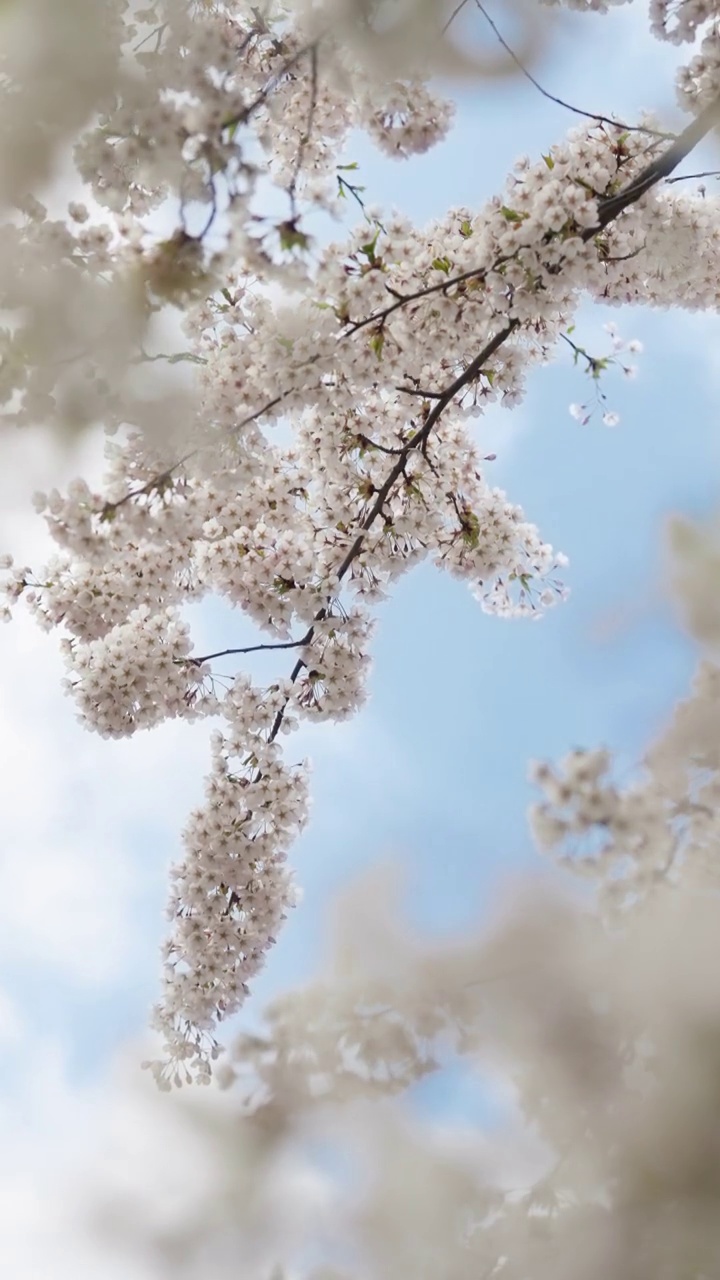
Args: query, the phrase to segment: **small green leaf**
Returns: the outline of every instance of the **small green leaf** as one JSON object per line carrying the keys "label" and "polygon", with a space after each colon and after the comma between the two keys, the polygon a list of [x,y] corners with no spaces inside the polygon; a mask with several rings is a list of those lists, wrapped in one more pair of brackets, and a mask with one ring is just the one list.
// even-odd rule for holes
{"label": "small green leaf", "polygon": [[548,169],[550,170],[554,169],[555,165],[555,161],[550,154],[543,154],[542,157]]}
{"label": "small green leaf", "polygon": [[370,345],[379,361],[381,357],[384,344],[384,331],[380,329],[372,335],[370,341]]}
{"label": "small green leaf", "polygon": [[439,270],[447,274],[449,273],[451,266],[450,260],[446,257],[438,257],[433,260],[432,265],[434,269]]}
{"label": "small green leaf", "polygon": [[471,224],[468,219],[464,219],[461,223],[460,228],[460,233],[463,238],[468,238],[472,236],[473,232]]}
{"label": "small green leaf", "polygon": [[360,246],[360,252],[365,256],[371,264],[374,264],[376,260],[375,250],[380,233],[378,228],[372,240]]}
{"label": "small green leaf", "polygon": [[522,223],[529,215],[526,213],[520,213],[505,206],[501,206],[501,213],[506,220],[512,223]]}
{"label": "small green leaf", "polygon": [[346,164],[341,164],[336,166],[336,169],[340,171],[350,171],[357,170],[359,167],[358,161]]}
{"label": "small green leaf", "polygon": [[299,230],[293,221],[282,223],[277,228],[282,249],[291,250],[296,248],[307,249],[310,244],[310,237],[303,232]]}

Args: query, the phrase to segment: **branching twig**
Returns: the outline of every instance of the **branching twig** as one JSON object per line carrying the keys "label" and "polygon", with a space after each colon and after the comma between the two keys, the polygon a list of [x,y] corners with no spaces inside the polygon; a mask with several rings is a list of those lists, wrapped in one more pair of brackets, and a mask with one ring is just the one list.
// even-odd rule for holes
{"label": "branching twig", "polygon": [[386,319],[397,310],[412,302],[440,292],[445,292],[455,286],[471,280],[484,280],[488,274],[516,258],[518,250],[510,254],[502,255],[486,268],[473,268],[432,285],[425,286],[409,294],[395,294],[395,301],[379,311],[375,312],[359,321],[349,323],[343,337],[346,337],[373,323],[383,324]]}
{"label": "branching twig", "polygon": [[[119,499],[113,502],[106,503],[101,513],[101,518],[108,519],[119,508],[135,498],[149,495],[171,479],[174,472],[186,462],[197,456],[206,449],[216,447],[217,441],[212,441],[205,444],[198,446],[181,457],[171,464],[161,473],[153,477],[137,490],[132,490]],[[287,391],[279,394],[261,408],[248,415],[237,424],[229,430],[231,434],[250,424],[282,402],[291,393]]]}

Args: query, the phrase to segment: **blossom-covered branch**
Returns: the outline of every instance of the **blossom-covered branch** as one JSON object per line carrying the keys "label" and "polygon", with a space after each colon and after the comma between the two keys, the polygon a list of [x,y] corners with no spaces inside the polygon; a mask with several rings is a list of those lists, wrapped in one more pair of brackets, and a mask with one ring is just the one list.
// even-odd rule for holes
{"label": "blossom-covered branch", "polygon": [[[608,117],[579,126],[533,163],[521,158],[500,194],[478,209],[454,208],[428,226],[366,206],[360,227],[341,225],[336,242],[319,245],[306,228],[317,209],[339,221],[347,210],[338,183],[346,141],[359,126],[390,156],[406,158],[439,142],[451,126],[453,107],[430,88],[433,68],[467,68],[419,1],[406,41],[355,3],[258,9],[244,1],[191,7],[155,0],[137,14],[119,0],[107,7],[108,80],[91,86],[54,136],[59,147],[71,136],[82,191],[56,222],[35,196],[14,188],[0,269],[0,302],[13,321],[0,337],[2,395],[8,421],[106,425],[108,475],[96,490],[83,481],[36,498],[59,552],[38,574],[8,565],[8,602],[23,596],[43,627],[62,628],[68,690],[87,726],[108,737],[129,736],[171,717],[215,720],[204,802],[190,815],[172,878],[162,994],[153,1018],[166,1055],[154,1068],[160,1082],[208,1077],[219,1050],[217,1023],[239,1010],[297,896],[287,854],[307,815],[307,770],[284,761],[280,741],[301,720],[344,720],[364,702],[375,606],[408,569],[427,558],[467,583],[488,614],[538,617],[567,593],[559,574],[565,563],[506,494],[488,483],[472,424],[492,402],[518,405],[529,377],[568,335],[582,299],[708,309],[717,306],[719,201],[682,197],[659,185],[717,122],[719,39],[700,0],[683,0],[670,39],[704,33],[706,52],[681,74],[681,99],[697,116],[672,143],[649,117],[631,131]],[[212,595],[239,609],[268,639],[196,656],[183,607]],[[218,677],[212,660],[272,648],[298,651],[289,676],[256,686],[245,673]],[[147,360],[149,332],[171,314],[184,335],[178,360]],[[652,25],[665,38],[670,10],[654,5]],[[154,234],[150,214],[169,218],[172,234]],[[387,66],[388,49],[396,49],[401,74]]]}

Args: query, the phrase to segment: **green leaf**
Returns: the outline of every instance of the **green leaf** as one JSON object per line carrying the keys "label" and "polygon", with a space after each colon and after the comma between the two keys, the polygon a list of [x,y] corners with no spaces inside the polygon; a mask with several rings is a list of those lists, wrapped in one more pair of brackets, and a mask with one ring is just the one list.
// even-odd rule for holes
{"label": "green leaf", "polygon": [[358,161],[346,164],[341,164],[336,166],[336,169],[340,171],[352,171],[357,170],[359,167]]}
{"label": "green leaf", "polygon": [[505,206],[501,206],[501,213],[506,220],[512,223],[522,223],[529,215],[526,213],[520,213]]}
{"label": "green leaf", "polygon": [[542,157],[548,169],[550,170],[554,169],[555,165],[555,161],[550,154],[543,154]]}
{"label": "green leaf", "polygon": [[471,224],[469,220],[465,219],[461,222],[460,229],[460,233],[463,238],[468,238],[472,236],[473,232]]}
{"label": "green leaf", "polygon": [[480,528],[479,519],[475,513],[469,509],[465,509],[462,513],[462,533],[463,541],[472,549],[476,549],[479,544]]}
{"label": "green leaf", "polygon": [[449,273],[451,266],[450,260],[446,257],[438,257],[433,260],[432,265],[434,269],[439,270],[447,274]]}
{"label": "green leaf", "polygon": [[310,237],[298,229],[293,222],[279,223],[278,230],[281,248],[285,250],[291,250],[296,248],[307,249],[311,243]]}
{"label": "green leaf", "polygon": [[376,260],[375,250],[380,233],[378,228],[372,240],[360,246],[360,252],[367,257],[370,263],[374,264]]}
{"label": "green leaf", "polygon": [[381,329],[371,336],[370,343],[371,348],[374,352],[379,361],[381,357],[384,344],[384,331]]}

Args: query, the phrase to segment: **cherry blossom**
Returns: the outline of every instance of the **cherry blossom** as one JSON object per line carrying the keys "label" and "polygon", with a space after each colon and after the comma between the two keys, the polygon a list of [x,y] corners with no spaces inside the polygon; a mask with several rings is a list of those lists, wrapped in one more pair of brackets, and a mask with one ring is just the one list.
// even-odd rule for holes
{"label": "cherry blossom", "polygon": [[[365,700],[377,607],[403,573],[427,559],[463,581],[491,615],[538,618],[567,595],[566,564],[516,502],[492,483],[481,441],[487,405],[518,406],[531,373],[569,345],[593,381],[639,346],[611,332],[611,354],[591,356],[574,328],[582,301],[713,310],[719,302],[720,203],[662,184],[717,122],[716,36],[712,6],[691,1],[651,7],[651,28],[661,39],[702,42],[678,76],[680,103],[696,115],[676,138],[650,115],[633,124],[588,118],[535,159],[519,158],[502,191],[479,208],[453,207],[427,226],[365,203],[344,147],[360,128],[387,154],[402,161],[437,144],[452,126],[453,104],[435,93],[432,70],[455,64],[437,32],[437,61],[418,5],[398,67],[389,69],[364,6],[301,5],[262,11],[248,2],[180,5],[158,0],[137,11],[117,0],[86,37],[99,62],[80,75],[74,50],[62,45],[57,77],[78,77],[77,91],[37,145],[28,131],[27,90],[38,67],[22,63],[20,31],[8,45],[10,120],[21,119],[29,157],[20,164],[7,134],[1,148],[18,162],[8,171],[0,291],[7,326],[0,334],[0,395],[6,425],[41,421],[71,432],[100,421],[107,433],[105,480],[95,489],[82,480],[34,500],[58,548],[51,562],[35,570],[4,561],[7,608],[23,597],[42,627],[61,628],[67,690],[84,724],[105,737],[130,735],[172,717],[213,719],[211,759],[203,804],[189,817],[172,879],[161,997],[152,1017],[166,1055],[152,1066],[159,1083],[207,1080],[220,1050],[216,1024],[237,1012],[298,895],[287,856],[308,815],[308,770],[285,761],[281,743],[301,721],[346,720]],[[592,755],[537,774],[548,798],[534,816],[539,839],[549,848],[598,828],[606,835],[601,862],[635,861],[650,840],[657,864],[605,885],[606,898],[624,900],[661,870],[668,854],[667,804],[652,781],[620,795],[609,782],[603,757]],[[264,637],[256,643],[197,654],[183,606],[218,596],[245,616]],[[71,143],[78,184],[58,217],[37,195],[54,156]],[[215,664],[274,649],[278,678],[259,686],[246,671]],[[183,348],[154,350],[171,318]],[[49,83],[37,111],[49,122],[56,98]],[[333,240],[310,233],[318,213],[333,225]],[[603,390],[596,392],[605,426],[618,422]],[[573,416],[587,421],[587,404],[574,404]],[[595,875],[594,860],[572,862]]]}

